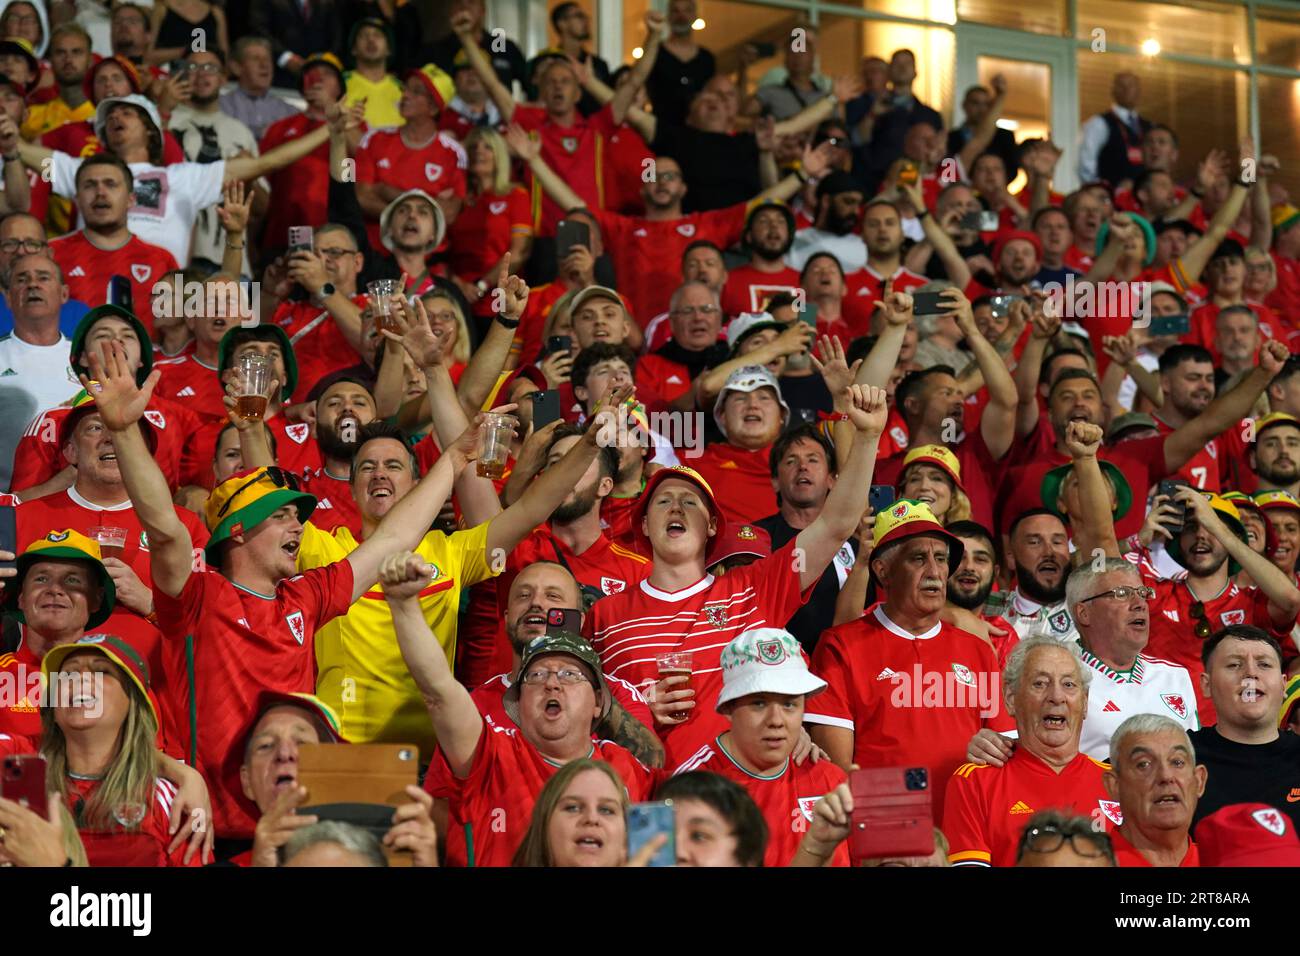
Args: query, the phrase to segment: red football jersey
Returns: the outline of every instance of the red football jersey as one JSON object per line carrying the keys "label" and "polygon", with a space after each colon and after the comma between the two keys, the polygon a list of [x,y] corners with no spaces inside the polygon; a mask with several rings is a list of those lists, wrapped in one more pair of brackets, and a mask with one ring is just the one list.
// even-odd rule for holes
{"label": "red football jersey", "polygon": [[[299,225],[318,227],[328,221],[329,159],[329,145],[327,141],[307,156],[270,174],[271,195],[263,234],[265,250],[278,250],[288,246],[288,227]],[[284,143],[301,138],[321,126],[324,122],[311,119],[304,113],[279,119],[267,129],[258,147],[261,155]]]}
{"label": "red football jersey", "polygon": [[501,607],[506,607],[509,589],[521,569],[537,561],[552,561],[566,566],[580,584],[591,586],[608,595],[618,594],[634,587],[649,571],[650,559],[613,544],[603,533],[588,549],[577,555],[552,533],[549,526],[543,525],[533,531],[512,550],[505,569],[497,578],[498,599]]}
{"label": "red football jersey", "polygon": [[[292,399],[294,403],[302,402],[319,381],[331,373],[361,363],[362,357],[352,346],[329,312],[317,304],[307,301],[292,302],[284,301],[277,308],[271,322],[284,329],[289,338],[298,366],[298,384]],[[351,302],[363,311],[368,303],[367,295],[353,295]]]}
{"label": "red football jersey", "polygon": [[778,510],[776,493],[773,489],[770,468],[770,446],[754,451],[744,449],[726,442],[716,442],[707,446],[699,457],[692,464],[695,470],[715,489],[719,490],[718,504],[729,522],[752,523]]}
{"label": "red football jersey", "polygon": [[[784,292],[795,294],[800,287],[800,272],[785,265],[777,272],[763,272],[750,265],[744,265],[730,271],[721,296],[721,306],[725,316],[733,318],[744,312],[761,312],[769,299],[776,294]],[[643,322],[649,317],[642,317]]]}
{"label": "red football jersey", "polygon": [[[144,815],[135,831],[113,830],[108,832],[78,829],[90,867],[144,867],[203,866],[201,854],[195,853],[188,864],[183,860],[189,844],[183,843],[175,851],[167,852],[174,835],[169,832],[171,808],[177,793],[177,786],[164,778],[155,778],[151,803],[142,808]],[[88,801],[103,781],[99,780],[81,780],[68,777],[66,798],[67,808],[75,815],[78,805]]]}
{"label": "red football jersey", "polygon": [[[458,197],[465,197],[467,159],[463,146],[447,132],[438,132],[422,145],[410,148],[403,142],[400,128],[377,128],[369,131],[362,139],[356,153],[356,182],[391,185],[403,192],[418,188],[433,197],[450,188]],[[378,219],[366,222],[371,249],[382,250]]]}
{"label": "red football jersey", "polygon": [[[575,112],[572,126],[560,126],[553,121],[543,107],[517,104],[511,120],[541,142],[541,156],[555,173],[573,189],[589,209],[598,210],[605,207],[604,188],[604,152],[608,138],[615,132],[611,108],[607,105],[588,117]],[[564,211],[547,196],[528,172],[528,183],[531,193],[534,230],[541,236],[554,236],[557,223],[563,218]]]}
{"label": "red football jersey", "polygon": [[[1216,438],[1211,440],[1189,460],[1176,474],[1185,479],[1198,489],[1218,493],[1220,489],[1221,468],[1219,463],[1220,449],[1219,442]],[[1157,411],[1152,413],[1158,431],[1161,436],[1167,436],[1176,431],[1174,427],[1163,421]]]}
{"label": "red football jersey", "polygon": [[166,283],[166,305],[171,308],[174,278],[180,271],[175,259],[167,249],[148,243],[133,235],[126,244],[115,250],[104,250],[90,242],[82,230],[49,241],[51,254],[64,273],[70,298],[80,300],[93,308],[109,301],[109,283],[111,278],[118,275],[127,277],[131,283],[133,311],[152,336],[154,313],[154,286],[161,282]]}
{"label": "red football jersey", "polygon": [[797,537],[769,557],[716,578],[709,574],[689,587],[671,593],[658,589],[646,577],[635,587],[596,602],[584,621],[584,632],[600,655],[606,671],[642,689],[658,681],[657,655],[671,651],[693,652],[693,678],[696,705],[686,723],[653,728],[665,742],[667,767],[678,765],[729,728],[729,722],[713,709],[722,686],[720,656],[722,648],[742,631],[762,627],[783,627],[812,592],[800,590],[800,578],[792,553],[798,543]]}
{"label": "red football jersey", "polygon": [[[447,237],[449,260],[452,272],[463,281],[473,284],[492,268],[509,249],[514,235],[532,235],[531,205],[528,192],[520,186],[514,186],[504,195],[488,194],[467,198],[458,216],[449,228]],[[476,315],[491,315],[493,297],[489,294],[474,305]]]}
{"label": "red football jersey", "polygon": [[[274,438],[277,464],[300,478],[322,467],[323,463],[317,444],[311,434],[311,426],[307,423],[288,424],[283,415],[277,415],[265,421]],[[213,487],[215,478],[212,468],[217,439],[227,420],[221,419],[207,422],[186,447],[181,466],[181,484],[190,484],[209,489]]]}
{"label": "red football jersey", "polygon": [[636,496],[624,497],[607,496],[602,502],[600,515],[603,531],[612,543],[625,550],[639,554],[647,558],[652,558],[648,547],[634,526],[634,516],[640,497],[639,492]]}
{"label": "red football jersey", "polygon": [[340,526],[347,526],[359,541],[361,534],[361,516],[347,480],[333,477],[323,468],[310,471],[301,482],[302,490],[317,497],[316,507],[311,516],[312,523],[318,528],[331,534]]}
{"label": "red football jersey", "polygon": [[949,861],[954,865],[1014,866],[1018,844],[1025,825],[1036,811],[1058,808],[1091,819],[1094,827],[1110,832],[1123,821],[1118,803],[1109,799],[1101,778],[1109,766],[1080,753],[1059,772],[1020,745],[1003,768],[971,763],[961,764],[947,782],[942,830],[950,843]]}
{"label": "red football jersey", "polygon": [[[70,408],[60,406],[46,411],[32,421],[20,439],[15,452],[11,490],[16,493],[49,480],[67,465],[58,442],[59,429]],[[156,389],[144,413],[153,430],[157,442],[154,457],[172,489],[178,488],[182,453],[185,445],[199,429],[202,421],[189,408],[161,397]]]}
{"label": "red football jersey", "polygon": [[175,357],[155,361],[155,367],[160,371],[160,379],[154,394],[189,409],[204,425],[216,419],[224,424],[227,420],[224,402],[224,392],[216,367],[210,367],[199,360],[192,351]]}
{"label": "red football jersey", "polygon": [[654,154],[639,133],[625,121],[610,133],[604,145],[604,173],[606,192],[606,208],[627,215],[642,215],[645,211],[642,189],[644,185],[642,176],[647,166],[645,161],[654,159]]}
{"label": "red football jersey", "polygon": [[657,354],[651,353],[638,360],[635,376],[638,398],[649,411],[659,410],[683,395],[692,387],[692,379],[687,367]]}
{"label": "red football jersey", "polygon": [[632,302],[633,318],[644,327],[651,319],[668,308],[672,292],[681,282],[683,252],[693,242],[707,240],[725,250],[738,241],[744,226],[747,204],[739,203],[721,209],[687,214],[678,219],[654,221],[639,217],[629,217],[606,211],[596,210],[605,246],[613,261],[621,292]]}
{"label": "red football jersey", "polygon": [[39,746],[39,741],[43,733],[40,712],[42,694],[41,661],[30,650],[24,640],[13,653],[0,654],[0,679],[10,692],[0,696],[0,735],[13,735],[29,739]]}
{"label": "red football jersey", "polygon": [[[1152,867],[1151,863],[1123,836],[1121,829],[1117,828],[1110,831],[1110,837],[1117,862],[1119,867]],[[1187,868],[1200,867],[1198,847],[1189,837],[1187,850],[1182,860],[1179,864],[1179,868]]]}
{"label": "red football jersey", "polygon": [[[728,750],[720,735],[713,743],[705,746],[675,769],[674,775],[696,770],[715,773],[742,786],[758,806],[767,824],[769,836],[764,862],[766,867],[786,867],[793,858],[813,819],[814,807],[819,799],[848,778],[844,772],[826,758],[814,764],[808,759],[801,767],[788,758],[779,771],[770,775],[757,775],[744,768]],[[848,845],[845,841],[836,848],[829,865],[845,867],[850,865]]]}
{"label": "red football jersey", "polygon": [[908,292],[929,282],[928,278],[912,272],[901,266],[889,277],[882,276],[868,264],[861,269],[853,271],[846,276],[846,292],[842,305],[846,321],[854,337],[871,333],[870,325],[875,303],[883,298],[885,284],[888,280],[892,292]]}
{"label": "red football jersey", "polygon": [[287,692],[315,692],[314,633],[329,620],[348,611],[353,593],[352,565],[345,559],[280,581],[273,596],[247,591],[211,569],[191,573],[179,597],[173,598],[154,588],[155,605],[161,631],[183,652],[185,671],[173,689],[173,711],[177,713],[189,762],[202,773],[210,788],[217,833],[224,837],[250,837],[255,824],[254,807],[243,796],[238,774],[244,735],[249,728],[259,691],[266,688]]}
{"label": "red football jersey", "polygon": [[39,741],[29,737],[4,733],[0,733],[0,757],[30,754],[35,754],[39,749]]}
{"label": "red football jersey", "polygon": [[815,647],[811,670],[829,684],[826,690],[807,701],[805,722],[838,727],[854,731],[853,762],[864,768],[900,766],[926,766],[932,781],[936,816],[941,818],[943,794],[941,785],[963,761],[971,737],[985,726],[1000,730],[1015,727],[1003,714],[1000,671],[994,650],[981,638],[941,622],[923,634],[913,636],[890,619],[882,605],[855,621],[826,630]]}
{"label": "red football jersey", "polygon": [[[452,818],[462,822],[468,848],[468,866],[510,866],[514,855],[528,828],[536,799],[546,782],[559,768],[539,753],[518,728],[497,725],[487,718],[467,778],[460,780],[452,777],[453,791],[449,801]],[[625,749],[609,741],[593,741],[590,757],[610,763],[625,784],[630,802],[643,802],[653,793],[658,775],[643,765]],[[440,750],[434,760],[445,762]]]}

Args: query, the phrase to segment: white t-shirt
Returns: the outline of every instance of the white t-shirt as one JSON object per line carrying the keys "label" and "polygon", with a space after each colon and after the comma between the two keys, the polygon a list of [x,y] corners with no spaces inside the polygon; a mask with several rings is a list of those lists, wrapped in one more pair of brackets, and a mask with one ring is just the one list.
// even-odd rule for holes
{"label": "white t-shirt", "polygon": [[1126,675],[1118,674],[1086,650],[1082,652],[1083,661],[1093,670],[1088,696],[1088,710],[1083,724],[1080,751],[1098,760],[1108,761],[1112,733],[1128,718],[1140,714],[1156,714],[1174,719],[1189,731],[1200,729],[1194,688],[1189,672],[1180,665],[1139,654],[1132,672]]}
{"label": "white t-shirt", "polygon": [[866,265],[868,256],[866,246],[861,236],[853,233],[841,236],[813,227],[797,230],[790,250],[786,253],[786,262],[792,268],[802,271],[809,258],[820,251],[833,254],[846,274],[862,268]]}
{"label": "white t-shirt", "polygon": [[[210,163],[177,163],[165,166],[142,163],[128,164],[133,174],[136,204],[129,209],[127,223],[129,231],[145,242],[166,248],[183,268],[189,263],[191,236],[200,211],[222,201],[226,162],[222,160]],[[57,195],[72,198],[75,194],[75,175],[82,159],[55,150],[53,154],[51,189]],[[78,229],[85,224],[78,216]]]}
{"label": "white t-shirt", "polygon": [[81,388],[70,364],[71,342],[62,335],[54,346],[37,346],[26,343],[12,333],[0,338],[0,488],[8,489],[12,474],[14,453],[19,440],[31,422],[45,410],[66,402]]}

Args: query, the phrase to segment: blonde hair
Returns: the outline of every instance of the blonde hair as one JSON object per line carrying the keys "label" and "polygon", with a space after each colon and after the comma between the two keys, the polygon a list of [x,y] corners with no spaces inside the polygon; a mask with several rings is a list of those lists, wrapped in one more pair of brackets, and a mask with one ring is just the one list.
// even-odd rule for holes
{"label": "blonde hair", "polygon": [[[118,734],[115,753],[102,781],[86,803],[75,828],[94,831],[138,830],[143,819],[128,827],[114,816],[114,808],[127,804],[146,807],[146,818],[151,808],[161,763],[155,747],[158,730],[151,708],[133,680],[114,663],[111,674],[118,679],[128,699],[127,713]],[[67,739],[55,719],[56,703],[50,700],[41,710],[43,741],[41,752],[47,762],[47,786],[66,801],[68,790]]]}
{"label": "blonde hair", "polygon": [[465,364],[469,362],[471,354],[471,343],[468,322],[459,302],[447,289],[439,286],[435,286],[419,296],[421,302],[428,306],[429,300],[438,299],[446,301],[450,306],[455,317],[458,333],[452,356],[455,362]]}
{"label": "blonde hair", "polygon": [[485,127],[474,127],[465,138],[464,147],[466,153],[471,155],[475,145],[482,140],[493,155],[495,169],[491,181],[485,191],[498,196],[507,195],[514,187],[510,179],[511,163],[504,139],[496,130]]}

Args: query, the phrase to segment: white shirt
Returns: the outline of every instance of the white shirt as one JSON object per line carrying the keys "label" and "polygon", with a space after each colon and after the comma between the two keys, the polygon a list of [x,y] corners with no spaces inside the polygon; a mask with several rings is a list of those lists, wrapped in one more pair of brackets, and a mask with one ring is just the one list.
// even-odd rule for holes
{"label": "white shirt", "polygon": [[1083,724],[1080,750],[1097,760],[1110,760],[1110,739],[1116,729],[1128,718],[1138,714],[1156,714],[1174,719],[1190,731],[1199,729],[1196,699],[1190,674],[1183,666],[1139,654],[1131,673],[1124,675],[1118,674],[1086,650],[1082,652],[1083,661],[1093,671],[1088,696],[1088,710]]}
{"label": "white shirt", "polygon": [[1076,641],[1079,635],[1064,600],[1051,605],[1042,605],[1026,596],[1016,588],[1011,593],[1011,597],[1002,615],[1014,628],[1022,640],[1034,635],[1046,634],[1063,642]]}
{"label": "white shirt", "polygon": [[[222,160],[204,164],[185,162],[162,166],[145,163],[128,164],[134,177],[134,191],[137,203],[128,210],[127,224],[129,231],[143,241],[167,249],[183,268],[189,263],[191,235],[200,211],[222,201],[226,162]],[[51,190],[57,195],[72,198],[75,194],[75,175],[81,159],[56,150],[53,154]],[[85,224],[78,216],[78,229]]]}
{"label": "white shirt", "polygon": [[[1109,137],[1109,131],[1103,114],[1095,114],[1084,123],[1081,132],[1078,170],[1081,184],[1098,181],[1098,158]],[[1136,125],[1138,114],[1116,104],[1112,104],[1108,112],[1113,113],[1123,123],[1131,127]]]}
{"label": "white shirt", "polygon": [[801,271],[811,256],[820,252],[826,252],[835,256],[846,274],[863,268],[867,261],[867,249],[861,236],[851,233],[841,236],[813,227],[796,231],[791,248],[786,256],[786,261],[791,268]]}
{"label": "white shirt", "polygon": [[70,364],[71,341],[61,335],[56,344],[48,346],[31,345],[19,339],[15,332],[0,338],[0,488],[8,489],[12,474],[14,453],[18,443],[28,426],[42,411],[67,401],[81,388]]}

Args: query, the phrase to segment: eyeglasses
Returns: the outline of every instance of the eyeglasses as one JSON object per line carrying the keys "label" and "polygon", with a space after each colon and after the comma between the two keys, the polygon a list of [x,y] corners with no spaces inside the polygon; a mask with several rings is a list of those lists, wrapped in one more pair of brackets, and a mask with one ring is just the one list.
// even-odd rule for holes
{"label": "eyeglasses", "polygon": [[1198,639],[1204,640],[1210,636],[1211,632],[1211,626],[1208,620],[1203,602],[1197,600],[1189,607],[1189,613],[1195,622],[1195,634]]}
{"label": "eyeglasses", "polygon": [[321,258],[336,259],[349,255],[356,254],[357,250],[353,249],[339,248],[323,248],[316,251]]}
{"label": "eyeglasses", "polygon": [[11,254],[20,249],[26,254],[35,254],[47,248],[49,243],[44,240],[30,239],[12,239],[0,240],[0,251]]}
{"label": "eyeglasses", "polygon": [[1119,586],[1099,593],[1083,600],[1079,603],[1087,603],[1105,597],[1111,597],[1120,602],[1127,601],[1136,594],[1146,600],[1151,600],[1155,595],[1154,589],[1148,586],[1131,587],[1125,586]]}
{"label": "eyeglasses", "polygon": [[1083,832],[1067,833],[1052,824],[1032,827],[1025,835],[1025,848],[1030,851],[1043,854],[1057,852],[1068,839],[1075,853],[1082,857],[1095,858],[1106,855],[1104,850],[1092,834]]}
{"label": "eyeglasses", "polygon": [[536,668],[525,673],[521,678],[522,683],[531,685],[544,684],[551,675],[555,675],[561,684],[574,685],[585,682],[590,683],[589,677],[580,670],[573,668],[566,668],[559,670],[555,670],[543,668]]}
{"label": "eyeglasses", "polygon": [[669,171],[656,173],[656,181],[669,182],[680,181],[684,178],[681,173]]}
{"label": "eyeglasses", "polygon": [[674,314],[686,317],[693,317],[698,314],[702,316],[711,316],[717,314],[720,310],[718,306],[710,305],[696,307],[690,306],[676,309],[673,313]]}
{"label": "eyeglasses", "polygon": [[269,478],[277,488],[289,488],[295,491],[299,490],[299,483],[297,477],[291,473],[277,466],[266,466],[264,472],[255,475],[237,488],[217,512],[216,518],[220,520],[231,507],[236,498],[246,489],[265,478]]}
{"label": "eyeglasses", "polygon": [[185,68],[188,72],[214,74],[221,72],[222,68],[220,64],[212,63],[205,63],[201,64],[193,63],[188,63]]}

